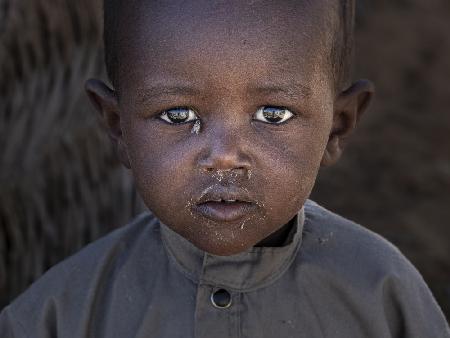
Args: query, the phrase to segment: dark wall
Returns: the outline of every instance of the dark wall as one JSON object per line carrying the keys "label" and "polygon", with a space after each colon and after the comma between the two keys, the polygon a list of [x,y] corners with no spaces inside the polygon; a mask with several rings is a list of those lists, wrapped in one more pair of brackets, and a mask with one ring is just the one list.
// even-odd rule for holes
{"label": "dark wall", "polygon": [[94,239],[123,224],[137,211],[138,207],[131,179],[118,164],[109,141],[87,99],[83,87],[86,79],[92,76],[104,77],[104,68],[101,47],[102,22],[99,1],[83,0],[0,0],[0,254],[0,308],[19,293],[48,268]]}
{"label": "dark wall", "polygon": [[[101,47],[101,18],[99,1],[81,0],[0,0],[0,158],[2,166],[0,179],[0,309],[49,267],[90,241],[125,222],[141,208],[135,194],[131,179],[118,165],[107,139],[87,101],[82,89],[84,80],[91,76],[104,76]],[[364,117],[342,161],[334,167],[322,171],[312,198],[333,210],[363,224],[391,240],[409,257],[422,273],[446,312],[450,317],[450,87],[450,2],[446,0],[359,0],[358,8],[356,76],[371,78],[378,88],[376,101]]]}
{"label": "dark wall", "polygon": [[450,2],[446,0],[379,0],[373,1],[365,0],[358,3],[357,52],[356,75],[374,80],[377,88],[377,95],[374,103],[364,117],[341,162],[332,168],[322,171],[312,197],[331,209],[356,221],[383,235],[398,246],[423,274],[448,316],[450,314]]}

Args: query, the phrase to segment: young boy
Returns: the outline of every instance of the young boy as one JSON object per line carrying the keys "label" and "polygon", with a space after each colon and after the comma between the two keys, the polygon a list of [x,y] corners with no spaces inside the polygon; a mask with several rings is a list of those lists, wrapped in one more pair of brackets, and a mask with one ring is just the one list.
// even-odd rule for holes
{"label": "young boy", "polygon": [[105,1],[105,39],[108,70],[114,90],[97,80],[87,82],[88,94],[102,115],[123,164],[132,170],[144,202],[156,217],[148,213],[140,216],[130,224],[97,241],[51,270],[0,315],[0,337],[171,337],[359,337],[450,337],[445,319],[420,275],[397,249],[375,234],[308,201],[319,167],[332,164],[339,158],[347,138],[370,100],[373,90],[369,81],[348,82],[350,63],[354,6],[351,0],[278,0],[211,0],[123,1]]}

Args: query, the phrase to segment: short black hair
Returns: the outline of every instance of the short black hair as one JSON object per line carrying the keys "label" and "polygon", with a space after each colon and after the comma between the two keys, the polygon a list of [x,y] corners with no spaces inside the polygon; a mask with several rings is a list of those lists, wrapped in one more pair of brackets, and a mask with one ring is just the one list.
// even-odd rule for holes
{"label": "short black hair", "polygon": [[[338,0],[338,19],[336,24],[330,52],[330,63],[332,67],[332,74],[336,90],[339,91],[345,89],[349,84],[352,71],[354,43],[355,4],[355,0]],[[107,73],[109,78],[113,85],[116,83],[116,70],[119,65],[116,51],[117,45],[117,30],[120,24],[119,21],[120,1],[116,0],[104,0],[104,33],[105,59]]]}

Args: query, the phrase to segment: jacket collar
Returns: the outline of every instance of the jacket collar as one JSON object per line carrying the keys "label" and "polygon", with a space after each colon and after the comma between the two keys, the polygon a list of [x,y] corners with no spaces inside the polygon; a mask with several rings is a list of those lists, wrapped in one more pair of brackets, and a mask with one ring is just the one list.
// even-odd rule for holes
{"label": "jacket collar", "polygon": [[165,225],[161,223],[161,236],[168,255],[182,273],[197,284],[206,284],[229,289],[235,291],[251,291],[269,285],[281,276],[287,270],[294,259],[301,244],[303,227],[305,218],[303,207],[297,215],[289,237],[293,239],[288,244],[280,247],[254,247],[245,252],[230,256],[216,256],[205,252],[199,249]]}

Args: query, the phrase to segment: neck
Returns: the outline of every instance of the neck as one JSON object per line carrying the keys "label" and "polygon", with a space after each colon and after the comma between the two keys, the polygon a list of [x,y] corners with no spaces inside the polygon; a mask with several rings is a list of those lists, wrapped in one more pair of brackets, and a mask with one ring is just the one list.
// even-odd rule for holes
{"label": "neck", "polygon": [[279,247],[287,244],[287,241],[293,226],[294,226],[296,220],[296,216],[294,218],[270,235],[255,245],[257,247]]}

